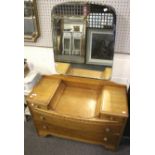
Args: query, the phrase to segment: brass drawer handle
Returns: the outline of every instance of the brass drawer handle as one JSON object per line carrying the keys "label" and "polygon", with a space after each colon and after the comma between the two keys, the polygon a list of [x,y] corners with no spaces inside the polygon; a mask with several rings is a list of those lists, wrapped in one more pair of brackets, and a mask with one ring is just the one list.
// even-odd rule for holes
{"label": "brass drawer handle", "polygon": [[31,107],[37,108],[41,108],[39,106],[33,103],[31,103]]}
{"label": "brass drawer handle", "polygon": [[103,140],[106,142],[108,141],[108,138],[106,137],[105,136]]}
{"label": "brass drawer handle", "polygon": [[42,120],[45,120],[45,117],[44,116],[40,116],[41,121]]}
{"label": "brass drawer handle", "polygon": [[110,128],[107,127],[105,130],[106,132],[110,132]]}
{"label": "brass drawer handle", "polygon": [[114,120],[112,116],[111,115],[110,119],[112,122]]}
{"label": "brass drawer handle", "polygon": [[43,129],[47,129],[47,126],[45,125],[43,125]]}
{"label": "brass drawer handle", "polygon": [[35,105],[35,108],[39,108],[39,106],[37,105]]}

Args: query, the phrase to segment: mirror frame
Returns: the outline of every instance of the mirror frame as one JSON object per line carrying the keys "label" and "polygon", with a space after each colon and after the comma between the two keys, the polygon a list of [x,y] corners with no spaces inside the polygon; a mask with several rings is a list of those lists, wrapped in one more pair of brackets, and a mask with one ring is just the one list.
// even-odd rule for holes
{"label": "mirror frame", "polygon": [[[73,66],[74,69],[74,66],[71,65],[75,63],[72,62],[62,61],[57,60],[55,56],[56,56],[55,48],[56,48],[55,44],[54,33],[54,21],[55,13],[59,12],[55,9],[59,7],[61,8],[62,5],[69,4],[69,3],[78,4],[100,6],[104,9],[109,8],[103,12],[109,12],[113,14],[113,23],[111,29],[113,31],[114,39],[114,45],[115,47],[116,29],[116,17],[117,19],[115,8],[109,5],[105,4],[96,4],[92,2],[86,1],[88,2],[82,1],[70,1],[68,2],[64,2],[56,4],[53,8],[51,12],[51,19],[52,37],[52,41],[54,53],[54,57],[56,64],[56,69],[58,72],[60,74],[72,76],[92,78],[102,80],[110,80],[112,76],[113,61],[111,65],[107,64],[108,65],[104,64],[104,69],[100,71],[92,69],[93,70],[89,70],[88,68],[88,71],[83,69],[84,72],[85,70],[84,76],[82,72],[76,72],[76,75],[74,71],[73,71],[74,73],[72,74],[68,71],[72,69]],[[85,39],[86,44],[85,45],[85,59],[87,58],[86,55],[87,53],[88,55],[87,46],[87,35],[89,34],[86,34]],[[94,65],[101,66],[98,64],[92,64],[85,61],[84,65],[96,66]],[[63,15],[61,11],[59,17],[62,18],[63,18]],[[113,47],[113,56],[114,58],[114,53],[115,49]],[[73,16],[72,14],[70,18]],[[106,25],[103,29],[105,29]],[[88,11],[89,13],[89,10]],[[103,64],[102,65],[103,67]],[[86,74],[88,75],[85,75]]]}
{"label": "mirror frame", "polygon": [[[34,12],[33,20],[35,21],[36,32],[35,33],[34,31],[32,35],[25,35],[24,33],[24,42],[37,42],[35,41],[39,38],[40,34],[39,19],[38,17],[37,6],[36,0],[30,0],[30,1],[32,4],[32,8]],[[25,17],[24,18],[25,20]]]}

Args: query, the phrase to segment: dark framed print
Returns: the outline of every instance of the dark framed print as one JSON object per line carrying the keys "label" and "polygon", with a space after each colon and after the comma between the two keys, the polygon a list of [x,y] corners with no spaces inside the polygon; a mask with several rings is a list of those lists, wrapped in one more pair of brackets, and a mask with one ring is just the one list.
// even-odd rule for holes
{"label": "dark framed print", "polygon": [[113,61],[114,47],[114,34],[112,30],[108,30],[92,29],[88,29],[87,34],[87,46],[86,59],[86,63],[88,64],[103,65],[108,66],[112,66]]}

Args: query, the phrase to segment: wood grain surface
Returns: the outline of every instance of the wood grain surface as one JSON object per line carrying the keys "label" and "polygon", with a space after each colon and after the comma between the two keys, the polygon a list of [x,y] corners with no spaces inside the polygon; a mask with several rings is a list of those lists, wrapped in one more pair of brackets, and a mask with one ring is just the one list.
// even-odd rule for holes
{"label": "wood grain surface", "polygon": [[41,136],[52,135],[81,141],[86,142],[103,145],[107,149],[115,150],[118,146],[122,136],[128,115],[127,101],[126,86],[117,84],[109,81],[103,80],[98,80],[86,78],[75,77],[60,75],[55,75],[51,76],[43,76],[39,83],[35,87],[29,96],[27,97],[28,105],[30,109],[38,135]]}

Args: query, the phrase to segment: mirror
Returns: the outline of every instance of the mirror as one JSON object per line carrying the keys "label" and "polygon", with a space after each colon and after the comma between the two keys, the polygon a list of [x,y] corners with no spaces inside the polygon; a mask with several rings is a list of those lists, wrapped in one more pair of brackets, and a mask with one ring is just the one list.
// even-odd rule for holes
{"label": "mirror", "polygon": [[36,1],[34,0],[24,0],[24,41],[26,41],[35,42],[39,36],[40,34],[39,27],[39,23],[38,19],[37,10]]}
{"label": "mirror", "polygon": [[116,15],[115,11],[112,7],[105,5],[98,5],[86,2],[68,2],[70,3],[65,3],[57,5],[53,8],[51,16],[52,24],[52,29],[53,45],[54,53],[56,64],[56,69],[58,73],[63,74],[74,76],[77,76],[93,78],[109,80],[111,78],[113,61],[114,49],[115,37],[116,19]]}

